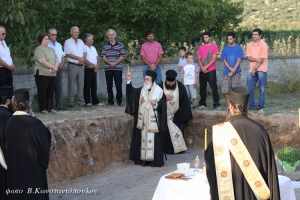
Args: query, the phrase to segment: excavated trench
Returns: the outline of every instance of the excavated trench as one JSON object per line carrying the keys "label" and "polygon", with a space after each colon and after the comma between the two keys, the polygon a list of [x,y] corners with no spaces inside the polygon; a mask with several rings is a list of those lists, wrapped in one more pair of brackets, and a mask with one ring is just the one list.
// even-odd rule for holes
{"label": "excavated trench", "polygon": [[[119,113],[111,115],[101,115],[101,117],[92,117],[86,116],[81,118],[65,119],[53,122],[45,123],[52,133],[52,142],[49,167],[47,171],[48,178],[48,182],[52,183],[66,179],[74,179],[80,176],[87,175],[105,168],[112,162],[122,162],[128,159],[133,121],[132,117],[120,111]],[[275,152],[284,146],[291,146],[300,149],[300,143],[298,117],[290,115],[274,115],[270,116],[250,115],[251,118],[264,125],[269,134]],[[185,140],[188,148],[203,147],[204,143],[204,129],[208,128],[208,141],[211,137],[211,127],[216,124],[224,121],[225,116],[224,112],[218,111],[197,111],[193,113],[194,119],[190,121],[185,130]]]}

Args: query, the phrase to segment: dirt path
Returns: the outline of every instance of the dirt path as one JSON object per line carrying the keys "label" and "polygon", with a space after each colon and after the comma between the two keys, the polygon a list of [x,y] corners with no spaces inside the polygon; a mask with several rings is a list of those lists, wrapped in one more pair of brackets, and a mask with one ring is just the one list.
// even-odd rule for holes
{"label": "dirt path", "polygon": [[[49,185],[49,189],[73,189],[86,190],[88,187],[88,191],[98,191],[94,194],[52,194],[50,197],[51,200],[112,200],[120,199],[125,200],[141,200],[139,199],[151,200],[155,191],[157,185],[161,176],[176,170],[176,163],[188,162],[192,163],[196,156],[199,155],[202,168],[203,166],[203,150],[199,148],[188,149],[184,154],[172,155],[168,155],[168,162],[162,168],[143,167],[136,165],[129,161],[124,163],[112,163],[111,166],[100,172],[81,177],[74,180],[65,180],[61,182]],[[281,168],[278,164],[278,173],[291,178],[292,180],[300,178],[300,167],[296,172],[290,173],[282,173]],[[300,188],[295,190],[298,199],[300,199]]]}

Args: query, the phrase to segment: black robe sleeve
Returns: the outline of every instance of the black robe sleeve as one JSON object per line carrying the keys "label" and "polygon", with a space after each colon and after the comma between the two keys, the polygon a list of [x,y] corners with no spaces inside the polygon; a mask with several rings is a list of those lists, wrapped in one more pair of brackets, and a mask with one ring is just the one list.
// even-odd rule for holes
{"label": "black robe sleeve", "polygon": [[179,81],[177,81],[178,85],[179,93],[179,108],[176,112],[174,116],[173,122],[186,122],[192,119],[193,119],[190,103],[185,86]]}
{"label": "black robe sleeve", "polygon": [[166,106],[166,96],[163,94],[162,98],[159,100],[158,105],[156,109],[158,114],[159,128],[159,132],[162,134],[168,131],[167,123]]}
{"label": "black robe sleeve", "polygon": [[138,104],[137,99],[138,101],[137,95],[139,98],[141,88],[136,89],[135,87],[134,89],[130,81],[130,83],[128,84],[126,84],[126,104],[125,113],[132,115],[134,115],[134,114],[138,108]]}
{"label": "black robe sleeve", "polygon": [[50,152],[51,142],[51,133],[47,127],[39,120],[37,120],[34,125],[34,132],[33,130],[34,137],[33,137],[35,141],[34,142],[36,149],[38,153],[38,159],[40,163],[44,168],[45,170],[48,168]]}

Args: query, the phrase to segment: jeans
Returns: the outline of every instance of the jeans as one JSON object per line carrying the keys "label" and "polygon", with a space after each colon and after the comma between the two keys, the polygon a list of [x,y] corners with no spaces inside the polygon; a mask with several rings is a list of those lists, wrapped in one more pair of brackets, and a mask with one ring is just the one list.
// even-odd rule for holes
{"label": "jeans", "polygon": [[[162,82],[162,78],[161,69],[160,65],[157,65],[157,67],[155,71],[157,74],[157,78],[156,76],[155,82],[156,84],[160,84]],[[146,74],[147,69],[148,70],[150,70],[150,67],[148,65],[144,65],[143,76],[144,78]]]}
{"label": "jeans", "polygon": [[[265,107],[266,90],[267,78],[268,77],[267,72],[256,71],[255,76],[251,76],[250,72],[248,73],[247,82],[247,89],[250,93],[249,100],[249,107],[253,109],[257,109],[256,108],[260,109],[264,109]],[[256,105],[255,98],[254,90],[257,83],[258,82],[260,93],[258,104],[259,105]]]}
{"label": "jeans", "polygon": [[213,93],[213,99],[214,105],[213,103],[214,108],[215,108],[220,106],[219,99],[220,101],[217,84],[216,70],[213,70],[213,71],[206,73],[200,72],[199,78],[200,88],[200,99],[199,103],[200,107],[202,105],[206,107],[207,92],[206,87],[207,89],[207,82],[208,82]]}

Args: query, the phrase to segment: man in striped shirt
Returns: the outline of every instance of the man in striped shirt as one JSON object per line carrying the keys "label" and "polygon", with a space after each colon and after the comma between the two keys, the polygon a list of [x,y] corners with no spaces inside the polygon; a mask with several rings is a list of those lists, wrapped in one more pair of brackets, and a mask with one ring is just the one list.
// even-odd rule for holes
{"label": "man in striped shirt", "polygon": [[143,77],[145,77],[146,71],[149,70],[155,71],[157,73],[157,77],[155,81],[157,85],[158,84],[162,82],[162,79],[161,68],[159,64],[161,62],[162,58],[162,54],[164,54],[161,44],[155,41],[154,40],[154,34],[153,30],[147,30],[145,34],[145,35],[147,42],[146,42],[141,46],[140,55],[145,65],[144,68],[143,73]]}
{"label": "man in striped shirt", "polygon": [[122,62],[124,59],[126,55],[125,54],[125,50],[123,44],[116,40],[116,36],[117,36],[116,32],[112,29],[108,29],[106,35],[109,41],[107,43],[103,45],[102,50],[101,56],[102,56],[104,63],[104,67],[106,79],[108,98],[108,105],[113,105],[114,103],[113,98],[114,100],[113,87],[113,81],[114,79],[116,90],[116,98],[118,106],[123,106],[122,101],[123,96],[122,91],[122,74],[123,66]]}

